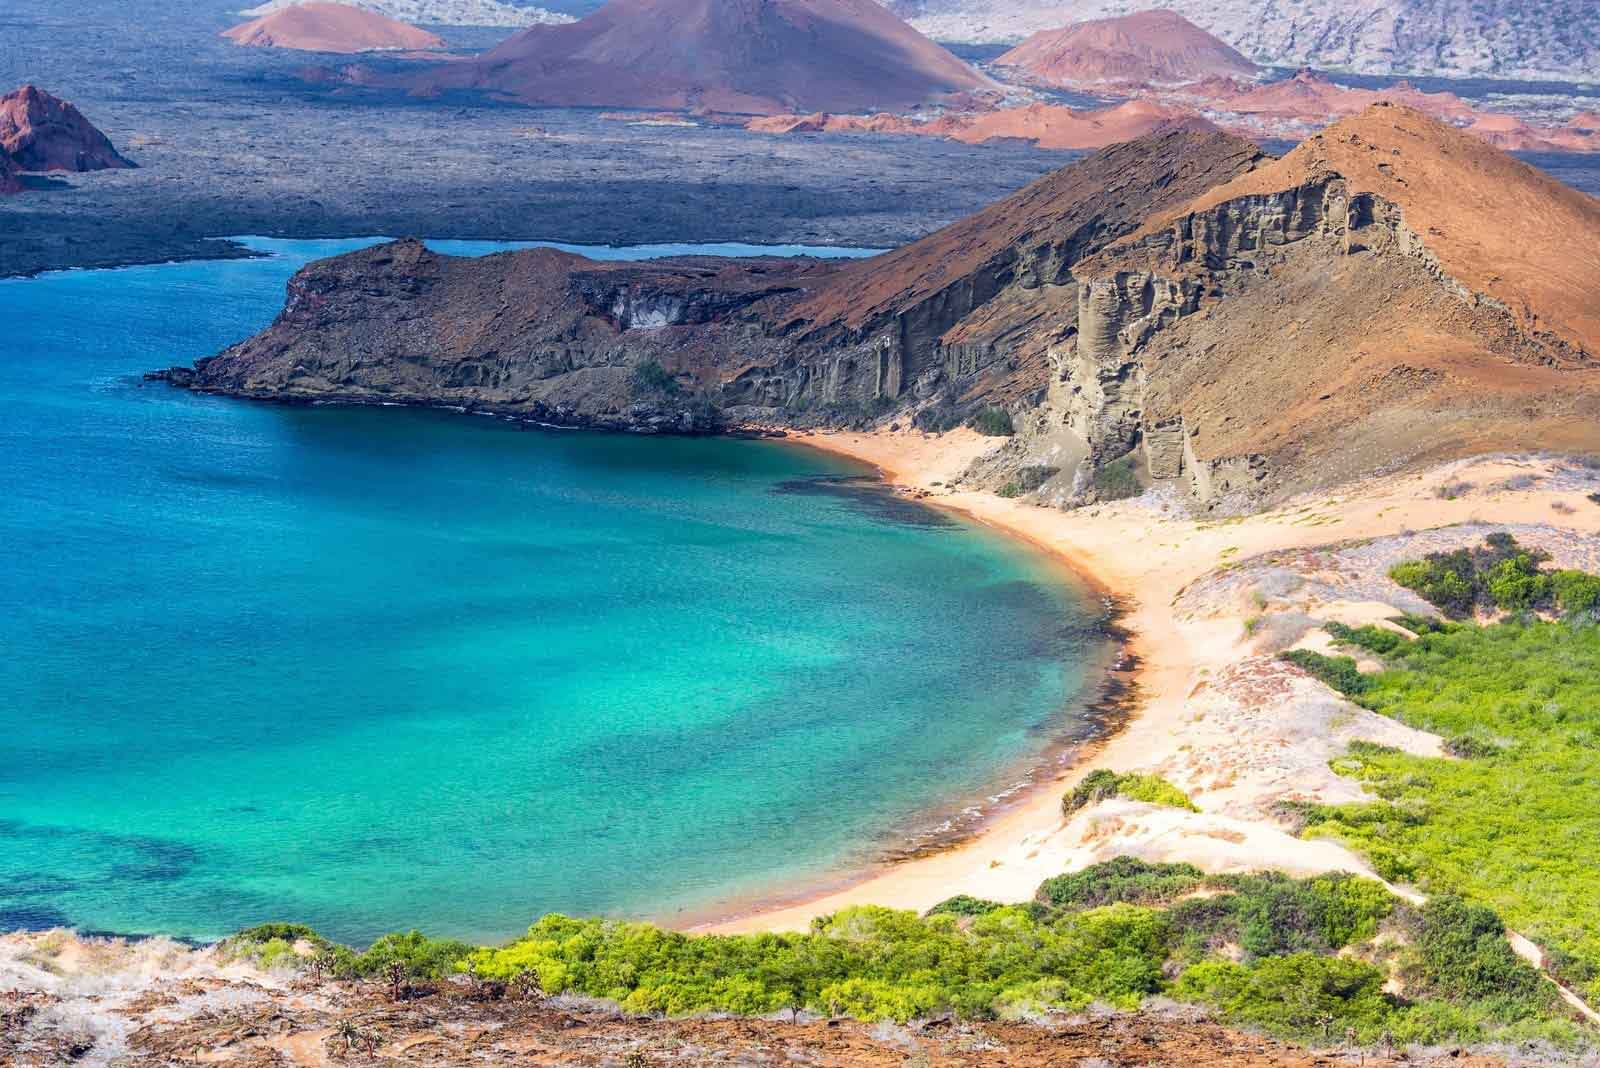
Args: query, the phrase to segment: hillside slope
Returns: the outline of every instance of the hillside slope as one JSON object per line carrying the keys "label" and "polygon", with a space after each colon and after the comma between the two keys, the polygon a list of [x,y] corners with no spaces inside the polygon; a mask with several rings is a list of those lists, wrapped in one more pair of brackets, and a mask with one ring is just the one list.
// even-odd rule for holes
{"label": "hillside slope", "polygon": [[525,103],[547,105],[694,108],[749,114],[909,108],[952,93],[989,88],[988,80],[952,54],[910,28],[873,0],[615,0],[571,26],[537,26],[516,35],[478,60],[427,72],[410,82],[416,92],[474,88]]}
{"label": "hillside slope", "polygon": [[1064,86],[1120,85],[1182,85],[1210,78],[1254,76],[1258,68],[1240,53],[1175,12],[1157,9],[1126,16],[1087,21],[1037,33],[996,59],[995,65],[1014,68],[1042,84]]}
{"label": "hillside slope", "polygon": [[[1057,349],[1046,421],[1082,439],[1093,471],[1124,461],[1145,480],[1177,479],[1202,500],[1247,502],[1415,463],[1500,449],[1600,450],[1600,252],[1600,203],[1464,133],[1404,107],[1378,105],[1311,138],[1284,158],[1253,169],[1178,209],[1153,214],[1140,231],[1080,265],[1075,338]],[[1033,446],[1021,440],[1013,447],[1019,469]]]}
{"label": "hillside slope", "polygon": [[221,36],[240,46],[280,48],[331,53],[355,53],[383,50],[430,50],[444,47],[443,39],[432,33],[355,5],[316,0],[289,6],[222,32]]}

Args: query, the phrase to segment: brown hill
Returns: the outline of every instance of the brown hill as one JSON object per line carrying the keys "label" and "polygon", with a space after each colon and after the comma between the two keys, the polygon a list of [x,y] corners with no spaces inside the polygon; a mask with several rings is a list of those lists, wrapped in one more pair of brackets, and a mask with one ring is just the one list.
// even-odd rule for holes
{"label": "brown hill", "polygon": [[17,169],[23,171],[62,171],[81,172],[137,166],[117,152],[108,138],[90,123],[75,106],[31,85],[25,85],[0,98],[0,155],[9,156]]}
{"label": "brown hill", "polygon": [[1110,85],[1179,85],[1217,77],[1253,77],[1259,68],[1239,52],[1175,12],[1167,10],[1152,10],[1115,18],[1098,19],[1037,33],[999,57],[995,64],[1019,69],[1038,82],[1061,86]]}
{"label": "brown hill", "polygon": [[436,35],[379,13],[345,4],[317,0],[284,8],[225,31],[220,35],[239,45],[334,53],[355,53],[385,50],[431,50],[445,47],[445,41]]}
{"label": "brown hill", "polygon": [[514,36],[480,59],[420,74],[407,82],[420,93],[456,88],[479,89],[529,104],[699,109],[744,114],[905,109],[953,93],[989,87],[991,83],[958,58],[916,32],[874,0],[613,0],[589,16],[568,26],[536,26]]}

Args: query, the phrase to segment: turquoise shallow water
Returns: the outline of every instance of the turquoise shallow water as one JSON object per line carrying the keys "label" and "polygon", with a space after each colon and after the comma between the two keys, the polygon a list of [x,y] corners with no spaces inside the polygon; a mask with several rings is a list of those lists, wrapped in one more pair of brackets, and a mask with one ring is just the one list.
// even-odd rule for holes
{"label": "turquoise shallow water", "polygon": [[277,258],[68,273],[0,283],[0,472],[0,928],[51,924],[208,938],[263,919],[299,919],[354,942],[400,926],[483,940],[511,936],[544,910],[664,917],[856,865],[929,822],[936,805],[991,790],[1059,736],[1100,647],[1085,598],[1029,549],[860,487],[852,464],[781,443],[523,431],[488,419],[396,409],[284,408],[193,395],[138,380],[140,371],[204,356],[268,322],[297,266],[359,242],[262,242]]}

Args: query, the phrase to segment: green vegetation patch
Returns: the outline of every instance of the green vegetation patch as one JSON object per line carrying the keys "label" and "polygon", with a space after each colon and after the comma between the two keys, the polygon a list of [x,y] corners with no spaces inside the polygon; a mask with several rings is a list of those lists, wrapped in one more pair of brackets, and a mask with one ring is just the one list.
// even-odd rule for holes
{"label": "green vegetation patch", "polygon": [[1600,577],[1573,570],[1545,571],[1541,566],[1550,559],[1548,553],[1520,546],[1511,534],[1502,532],[1489,535],[1481,547],[1429,554],[1422,560],[1398,563],[1389,573],[1393,580],[1416,593],[1452,618],[1468,618],[1474,611],[1495,609],[1514,614],[1549,612],[1592,620],[1600,608]]}
{"label": "green vegetation patch", "polygon": [[[1457,893],[1472,903],[1492,907],[1515,928],[1547,949],[1557,973],[1592,999],[1600,997],[1600,628],[1586,624],[1519,619],[1484,627],[1448,623],[1388,650],[1386,671],[1368,676],[1356,699],[1368,708],[1443,737],[1453,759],[1418,757],[1385,747],[1358,744],[1334,769],[1357,778],[1380,800],[1363,804],[1306,808],[1307,833],[1338,837],[1366,854],[1386,879],[1417,884],[1431,894]],[[1370,636],[1355,631],[1346,638],[1370,647]]]}
{"label": "green vegetation patch", "polygon": [[1136,454],[1132,452],[1095,469],[1093,479],[1097,496],[1104,501],[1116,501],[1139,496],[1144,490],[1137,468]]}
{"label": "green vegetation patch", "polygon": [[1091,772],[1064,797],[1062,803],[1063,814],[1069,817],[1084,807],[1112,797],[1119,797],[1193,811],[1200,811],[1183,792],[1159,775],[1136,773],[1117,773],[1102,768]]}
{"label": "green vegetation patch", "polygon": [[[1413,910],[1375,882],[1339,872],[1307,880],[1268,874],[1205,877],[1196,867],[1120,858],[1045,882],[1032,902],[1013,906],[960,895],[922,915],[868,905],[819,918],[805,934],[691,935],[639,923],[548,915],[506,947],[476,949],[411,933],[386,936],[363,953],[330,944],[309,930],[243,932],[230,941],[254,944],[302,941],[329,948],[304,966],[391,983],[400,997],[400,977],[431,978],[465,972],[491,997],[510,990],[612,998],[628,1011],[677,1015],[714,1011],[756,1015],[800,1009],[872,1020],[906,1020],[950,1011],[966,1018],[1022,1018],[1102,1004],[1129,1009],[1161,993],[1206,1005],[1229,1022],[1300,1040],[1453,1042],[1543,1037],[1574,1046],[1582,1035],[1538,974],[1511,953],[1494,912],[1450,897]],[[1404,986],[1403,997],[1384,991],[1391,979]]]}
{"label": "green vegetation patch", "polygon": [[1012,415],[1004,408],[991,406],[982,409],[973,416],[969,425],[983,436],[1011,436],[1015,433]]}
{"label": "green vegetation patch", "polygon": [[635,365],[630,373],[630,385],[634,393],[641,395],[673,395],[679,392],[681,387],[675,376],[656,360],[646,359]]}

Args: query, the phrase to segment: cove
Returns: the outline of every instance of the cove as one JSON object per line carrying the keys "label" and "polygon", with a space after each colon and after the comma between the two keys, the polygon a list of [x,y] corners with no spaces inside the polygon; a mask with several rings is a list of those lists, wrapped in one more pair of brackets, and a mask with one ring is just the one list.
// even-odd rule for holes
{"label": "cove", "polygon": [[[1073,728],[1104,651],[1093,597],[1031,548],[881,492],[860,466],[782,442],[545,432],[449,413],[394,409],[286,408],[195,395],[140,380],[140,372],[203,357],[267,324],[298,266],[369,242],[249,240],[272,257],[55,274],[0,283],[6,350],[0,354],[0,651],[0,929],[54,925],[213,939],[249,923],[291,918],[358,944],[392,928],[489,941],[511,937],[546,910],[663,919],[856,869],[965,804],[1005,787]],[[508,244],[438,242],[442,250],[476,255]],[[638,249],[579,249],[592,256],[642,255]]]}

